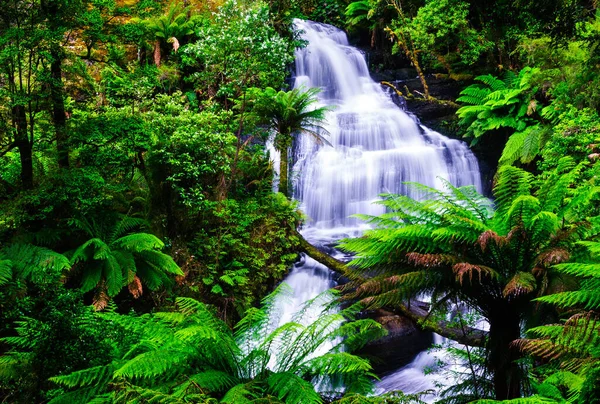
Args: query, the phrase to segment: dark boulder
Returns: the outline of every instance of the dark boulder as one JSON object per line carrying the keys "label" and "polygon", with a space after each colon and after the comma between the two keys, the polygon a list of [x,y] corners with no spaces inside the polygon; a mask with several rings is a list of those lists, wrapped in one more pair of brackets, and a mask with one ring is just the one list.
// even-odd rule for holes
{"label": "dark boulder", "polygon": [[385,310],[379,310],[371,312],[369,316],[382,325],[388,331],[388,335],[378,340],[371,342],[358,353],[369,358],[376,374],[382,374],[399,368],[410,363],[418,354],[432,345],[433,341],[433,333],[420,331],[413,321],[407,318]]}

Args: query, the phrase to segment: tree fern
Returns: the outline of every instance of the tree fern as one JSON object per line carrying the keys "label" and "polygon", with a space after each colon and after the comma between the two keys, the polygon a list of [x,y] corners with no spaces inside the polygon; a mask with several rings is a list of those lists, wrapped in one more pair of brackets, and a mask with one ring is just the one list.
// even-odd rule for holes
{"label": "tree fern", "polygon": [[253,112],[259,121],[265,124],[275,133],[274,146],[280,153],[280,170],[279,191],[288,197],[288,174],[289,158],[288,154],[292,144],[293,137],[301,133],[307,134],[319,144],[328,143],[323,135],[327,134],[323,126],[326,114],[332,107],[314,107],[318,100],[317,95],[321,90],[317,88],[297,88],[287,92],[283,91],[278,92],[269,87],[263,91],[258,91],[254,93]]}
{"label": "tree fern", "polygon": [[[471,187],[449,187],[445,192],[416,186],[432,199],[417,202],[406,197],[385,195],[382,203],[390,210],[379,218],[365,218],[377,227],[368,231],[360,238],[343,240],[340,244],[343,249],[354,253],[352,282],[345,287],[347,298],[359,299],[370,308],[406,304],[411,297],[424,293],[440,296],[450,294],[467,303],[486,317],[490,324],[489,346],[497,352],[502,351],[501,364],[495,364],[494,359],[489,359],[488,370],[494,374],[496,386],[501,385],[519,371],[505,359],[511,357],[510,342],[520,337],[520,318],[534,309],[533,299],[545,293],[553,282],[553,266],[566,261],[577,248],[574,243],[597,233],[593,231],[598,213],[590,203],[581,203],[582,199],[590,201],[590,184],[581,182],[580,169],[566,161],[556,170],[538,178],[519,168],[508,166],[500,168],[494,190],[496,210],[492,209],[490,201],[475,193]],[[495,337],[495,330],[510,327],[504,323],[512,321],[512,339],[506,339],[506,333]],[[570,295],[568,303],[583,302],[588,291]],[[511,386],[513,393],[497,389],[496,393],[499,398],[517,394],[517,389]],[[585,307],[592,308],[597,302],[589,297]],[[577,208],[564,209],[573,202]],[[362,280],[367,273],[370,279]]]}
{"label": "tree fern", "polygon": [[137,298],[143,293],[142,284],[146,285],[150,290],[155,290],[170,282],[169,275],[183,275],[183,273],[170,256],[159,251],[165,246],[163,242],[154,235],[145,233],[130,233],[145,223],[141,220],[124,216],[111,226],[106,223],[73,220],[73,224],[88,233],[92,238],[80,245],[71,255],[70,261],[75,267],[80,269],[82,280],[81,288],[85,292],[95,289],[97,297],[95,301],[98,309],[106,304],[106,300],[118,294],[124,286],[129,285],[130,292]]}

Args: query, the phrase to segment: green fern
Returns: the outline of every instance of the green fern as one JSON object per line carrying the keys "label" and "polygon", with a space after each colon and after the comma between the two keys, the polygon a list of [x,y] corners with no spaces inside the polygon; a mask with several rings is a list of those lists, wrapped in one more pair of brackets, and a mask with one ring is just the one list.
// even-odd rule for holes
{"label": "green fern", "polygon": [[72,220],[74,225],[87,233],[91,238],[76,249],[71,255],[70,262],[76,268],[81,268],[82,280],[81,289],[85,292],[96,289],[95,307],[101,308],[105,306],[109,299],[119,293],[125,285],[129,285],[130,292],[137,298],[143,293],[142,282],[151,290],[155,290],[170,282],[169,275],[183,275],[183,273],[171,257],[159,251],[164,247],[164,243],[153,234],[130,232],[146,223],[138,219],[125,216],[111,226],[106,223]]}
{"label": "green fern", "polygon": [[372,8],[370,0],[359,0],[361,1],[356,1],[349,4],[348,5],[345,11],[346,19],[347,23],[351,26],[356,25],[366,20],[370,19],[372,12]]}
{"label": "green fern", "polygon": [[499,165],[512,164],[518,161],[529,163],[535,159],[548,139],[549,128],[541,124],[539,118],[535,116],[537,105],[534,97],[538,89],[532,85],[533,77],[537,74],[538,69],[525,68],[516,75],[511,72],[506,72],[504,80],[490,75],[480,76],[475,79],[482,84],[474,84],[463,90],[457,101],[467,105],[457,109],[457,114],[460,119],[460,125],[466,129],[466,136],[473,137],[473,143],[486,133],[502,130],[511,135],[505,147]]}
{"label": "green fern", "polygon": [[[356,306],[351,306],[339,312],[325,303],[331,301],[332,294],[326,293],[310,301],[293,322],[274,328],[267,320],[280,295],[285,296],[286,288],[280,288],[272,295],[265,297],[262,308],[250,310],[233,332],[212,314],[205,305],[189,298],[177,298],[177,311],[133,318],[109,312],[98,315],[124,327],[132,334],[141,339],[110,364],[51,378],[55,383],[73,390],[53,400],[53,404],[67,400],[75,403],[91,401],[93,392],[99,400],[110,393],[115,403],[120,400],[175,403],[189,395],[198,394],[200,398],[219,397],[221,402],[240,403],[268,397],[283,403],[322,403],[323,400],[311,382],[318,379],[325,385],[335,386],[335,382],[343,382],[349,391],[365,393],[371,390],[371,367],[367,361],[345,352],[340,341],[347,340],[347,347],[360,347],[371,338],[381,337],[384,333],[380,325],[371,320],[354,320],[360,309]],[[323,313],[312,323],[302,325],[302,317],[315,306],[323,307]],[[314,354],[332,342],[336,342],[331,350],[320,355]]]}
{"label": "green fern", "polygon": [[19,280],[24,281],[31,281],[37,284],[50,283],[58,281],[70,266],[69,260],[63,255],[43,247],[39,247],[29,244],[10,244],[0,248],[0,285],[13,281]]}
{"label": "green fern", "polygon": [[[496,321],[507,322],[507,317],[515,321],[513,339],[519,339],[520,318],[533,309],[535,298],[546,293],[554,281],[556,274],[552,267],[566,261],[578,248],[576,242],[598,234],[598,212],[590,201],[598,195],[593,186],[581,180],[581,169],[566,160],[555,170],[538,179],[520,168],[505,165],[499,171],[494,193],[496,197],[494,211],[490,201],[477,194],[472,187],[459,188],[448,185],[445,191],[434,190],[427,187],[410,184],[432,199],[418,201],[402,196],[384,195],[381,202],[389,211],[379,217],[362,217],[378,227],[368,231],[360,238],[342,240],[340,248],[354,253],[352,282],[344,287],[347,299],[360,299],[369,308],[402,305],[422,293],[438,296],[452,296],[470,305],[485,316],[494,330]],[[488,347],[499,353],[505,369],[513,365],[511,372],[518,372],[515,364],[510,366],[510,340],[495,341],[491,333]],[[579,303],[590,309],[600,305],[600,298],[586,301],[588,291],[570,293],[567,304]],[[508,374],[499,372],[500,365],[489,359],[488,369],[500,384],[509,378]],[[571,272],[592,271],[587,267],[572,267]],[[540,301],[553,301],[562,295],[544,297]],[[599,286],[589,281],[588,289]]]}

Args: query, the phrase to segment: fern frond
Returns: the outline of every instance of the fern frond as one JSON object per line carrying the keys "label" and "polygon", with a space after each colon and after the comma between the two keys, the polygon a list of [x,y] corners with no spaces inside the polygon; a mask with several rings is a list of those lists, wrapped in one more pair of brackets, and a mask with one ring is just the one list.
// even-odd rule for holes
{"label": "fern frond", "polygon": [[[89,404],[94,402],[97,403],[99,402],[98,397],[104,394],[106,390],[98,387],[100,386],[90,386],[88,387],[81,388],[74,391],[64,393],[50,400],[48,404]],[[106,399],[110,400],[110,398],[105,396],[100,402],[105,404],[112,401],[106,401]]]}
{"label": "fern frond", "polygon": [[278,373],[275,373],[269,376],[266,381],[267,382],[268,390],[278,398],[287,404],[321,404],[323,401],[310,382],[304,380],[297,375],[289,372],[282,372]]}
{"label": "fern frond", "polygon": [[131,379],[151,379],[163,376],[168,373],[181,373],[185,368],[190,353],[180,347],[171,347],[143,353],[130,360],[114,371],[113,378],[123,377]]}
{"label": "fern frond", "polygon": [[523,272],[519,271],[514,275],[506,285],[503,291],[503,295],[506,297],[517,297],[522,295],[531,293],[535,290],[537,286],[535,277],[531,273],[527,272]]}
{"label": "fern frond", "polygon": [[490,74],[486,75],[482,75],[475,78],[475,80],[485,84],[486,86],[490,87],[492,91],[496,91],[503,90],[507,88],[507,86],[505,82],[495,77]]}
{"label": "fern frond", "polygon": [[102,274],[105,281],[106,290],[109,297],[113,297],[119,293],[122,288],[126,283],[126,278],[124,279],[123,272],[116,258],[111,254],[104,259],[102,263],[103,271],[102,269]]}
{"label": "fern frond", "polygon": [[493,269],[489,267],[482,265],[476,265],[465,262],[455,264],[452,268],[453,273],[454,272],[456,279],[462,286],[467,276],[469,281],[473,285],[473,276],[477,273],[477,278],[480,284],[481,284],[484,278],[493,279],[499,277],[498,273]]}
{"label": "fern frond", "polygon": [[[80,261],[87,261],[91,259],[103,259],[104,254],[102,252],[110,251],[110,247],[99,238],[92,238],[86,242],[76,249],[72,256],[70,260],[72,264],[76,263]],[[96,254],[96,251],[101,251],[97,258],[95,258]]]}
{"label": "fern frond", "polygon": [[6,259],[1,259],[1,256],[0,259],[0,286],[9,282],[12,278],[12,263],[10,260]]}
{"label": "fern frond", "polygon": [[[217,370],[208,370],[189,377],[185,385],[195,385],[208,390],[214,393],[220,393],[228,390],[240,382],[237,378],[228,373]],[[183,391],[183,386],[181,386]]]}
{"label": "fern frond", "polygon": [[530,173],[518,168],[510,166],[503,166],[498,171],[498,179],[495,187],[494,188],[494,194],[496,198],[497,213],[497,217],[504,217],[509,210],[513,205],[514,200],[522,196],[531,195],[531,192],[533,177]]}
{"label": "fern frond", "polygon": [[7,274],[9,266],[13,279],[31,280],[36,283],[43,283],[55,280],[66,270],[70,268],[69,260],[63,255],[55,252],[49,249],[28,244],[9,244],[0,250],[1,262],[0,270]]}
{"label": "fern frond", "polygon": [[98,366],[74,372],[70,374],[66,375],[53,377],[49,379],[50,381],[69,388],[82,387],[108,383],[112,376],[114,369],[113,364]]}
{"label": "fern frond", "polygon": [[175,262],[172,257],[166,254],[156,251],[149,250],[139,251],[136,256],[142,259],[147,263],[160,272],[164,272],[179,276],[183,275],[183,272]]}
{"label": "fern frond", "polygon": [[112,244],[115,246],[124,250],[135,252],[140,252],[150,250],[158,250],[164,248],[164,243],[154,235],[145,233],[135,233],[120,238],[115,240]]}
{"label": "fern frond", "polygon": [[226,404],[244,404],[254,402],[254,399],[258,398],[251,390],[251,388],[245,384],[238,384],[229,390],[221,400],[221,403]]}

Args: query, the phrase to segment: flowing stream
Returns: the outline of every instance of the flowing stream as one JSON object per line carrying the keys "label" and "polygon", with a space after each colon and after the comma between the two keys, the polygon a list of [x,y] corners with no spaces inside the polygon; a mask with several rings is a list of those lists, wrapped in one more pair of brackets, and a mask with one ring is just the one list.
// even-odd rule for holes
{"label": "flowing stream", "polygon": [[[328,114],[325,127],[330,145],[319,145],[308,135],[301,135],[294,146],[294,166],[292,172],[294,195],[308,219],[302,230],[304,237],[315,246],[327,249],[340,258],[345,258],[331,247],[340,238],[359,236],[367,227],[363,222],[350,216],[358,213],[376,215],[384,213],[384,207],[374,203],[381,193],[411,193],[403,182],[417,182],[436,187],[442,187],[441,177],[458,186],[474,184],[481,191],[481,180],[477,161],[464,142],[447,138],[420,125],[417,120],[398,107],[380,85],[371,79],[364,56],[358,49],[349,46],[346,34],[333,26],[307,21],[296,20],[295,25],[309,45],[296,51],[295,87],[320,87],[319,104],[335,108]],[[293,300],[280,305],[280,323],[290,319],[303,303],[335,285],[332,272],[309,257],[303,256],[285,281],[295,290]],[[383,390],[405,389],[407,393],[429,387],[429,382],[423,378],[422,364],[430,359],[421,355],[410,365],[381,381]],[[410,194],[416,198],[420,195]]]}

